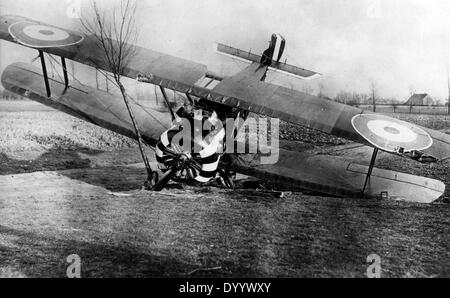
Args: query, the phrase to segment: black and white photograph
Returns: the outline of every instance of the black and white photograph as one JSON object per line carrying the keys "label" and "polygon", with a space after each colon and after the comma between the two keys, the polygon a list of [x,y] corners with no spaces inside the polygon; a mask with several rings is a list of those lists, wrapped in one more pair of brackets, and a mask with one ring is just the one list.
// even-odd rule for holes
{"label": "black and white photograph", "polygon": [[55,278],[59,279],[128,278],[172,280],[171,293],[210,296],[228,294],[277,294],[276,282],[283,279],[336,278],[450,278],[450,23],[450,1],[441,0],[230,0],[0,0],[0,278]]}

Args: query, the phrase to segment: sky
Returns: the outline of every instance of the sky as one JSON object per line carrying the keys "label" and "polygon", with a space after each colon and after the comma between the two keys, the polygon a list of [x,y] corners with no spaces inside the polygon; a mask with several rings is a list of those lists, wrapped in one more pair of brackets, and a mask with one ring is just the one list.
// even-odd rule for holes
{"label": "sky", "polygon": [[[214,46],[217,41],[254,52],[262,52],[267,46],[272,33],[279,33],[287,39],[286,57],[288,63],[320,72],[324,75],[319,79],[308,81],[300,81],[280,75],[273,75],[267,79],[272,82],[317,91],[318,85],[323,84],[326,95],[333,96],[340,91],[369,93],[371,82],[375,83],[379,96],[406,99],[411,91],[430,94],[434,97],[443,100],[448,97],[447,75],[450,64],[450,0],[287,0],[138,0],[137,21],[139,25],[139,45],[166,53],[193,60],[207,65],[209,69],[224,75],[231,75],[247,65],[216,54]],[[0,14],[17,14],[69,29],[79,29],[78,11],[88,9],[88,0],[1,0],[0,5]],[[16,61],[28,61],[35,56],[33,51],[19,49],[18,46],[0,42],[0,71],[9,64]],[[118,0],[100,0],[106,7],[115,5]]]}

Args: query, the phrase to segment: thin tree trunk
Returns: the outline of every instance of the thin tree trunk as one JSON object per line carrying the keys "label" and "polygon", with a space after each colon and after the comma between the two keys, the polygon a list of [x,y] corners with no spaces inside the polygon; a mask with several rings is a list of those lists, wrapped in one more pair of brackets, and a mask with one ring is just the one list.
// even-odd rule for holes
{"label": "thin tree trunk", "polygon": [[[141,154],[148,174],[148,179],[145,185],[151,187],[152,181],[157,177],[155,172],[152,171],[150,164],[144,150],[144,143],[133,111],[126,90],[121,81],[121,76],[129,58],[135,54],[134,49],[126,45],[135,43],[137,35],[134,33],[136,25],[134,21],[136,10],[136,2],[133,0],[120,0],[120,8],[113,8],[110,14],[100,10],[96,0],[92,0],[92,10],[94,14],[91,21],[81,18],[82,25],[87,33],[87,35],[91,35],[95,38],[98,45],[104,52],[104,58],[114,79],[111,83],[118,86],[129,114],[136,136]],[[105,76],[106,84],[106,91],[109,92],[109,82],[110,78],[106,72]]]}
{"label": "thin tree trunk", "polygon": [[447,69],[448,83],[448,103],[447,112],[450,116],[450,77],[449,72]]}
{"label": "thin tree trunk", "polygon": [[98,73],[98,69],[96,68],[95,68],[96,78],[96,85],[97,91],[99,88]]}
{"label": "thin tree trunk", "polygon": [[144,147],[142,139],[134,113],[129,103],[125,88],[124,87],[120,81],[116,82],[118,83],[124,102],[128,111],[136,134],[139,147],[147,172],[149,178],[153,177],[153,172],[150,166],[150,164],[144,150]]}
{"label": "thin tree trunk", "polygon": [[376,112],[376,103],[375,99],[375,95],[374,91],[372,95],[373,107],[373,112]]}

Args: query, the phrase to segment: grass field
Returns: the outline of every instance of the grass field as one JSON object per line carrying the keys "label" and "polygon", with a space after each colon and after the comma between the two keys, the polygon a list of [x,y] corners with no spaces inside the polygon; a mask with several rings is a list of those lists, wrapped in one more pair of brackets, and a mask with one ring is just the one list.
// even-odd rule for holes
{"label": "grass field", "polygon": [[[450,277],[449,231],[449,217],[450,205],[439,202],[429,205],[387,201],[324,197],[301,193],[286,192],[282,198],[250,189],[232,191],[213,187],[174,186],[162,193],[140,192],[146,171],[132,164],[141,162],[135,143],[124,137],[30,102],[9,106],[0,102],[0,277],[65,277],[67,265],[65,257],[76,252],[82,259],[82,277],[365,277],[367,255],[375,253],[382,257],[382,277]],[[450,184],[448,166],[424,165],[396,157],[381,158],[377,165],[440,179]],[[284,139],[299,140],[322,147],[344,144],[348,141],[282,123],[281,132]],[[450,119],[446,117],[399,115],[419,124],[444,131],[450,129]]]}
{"label": "grass field", "polygon": [[[31,101],[0,101],[0,152],[11,152],[29,150],[46,150],[52,147],[65,150],[84,148],[88,149],[109,151],[136,147],[135,142],[125,137],[62,113],[56,113],[52,109]],[[349,141],[295,125],[281,122],[280,131],[280,138],[285,140],[300,141],[313,144],[317,146],[340,145],[349,143]],[[386,115],[433,129],[450,133],[450,115],[420,115],[398,114],[391,113]]]}
{"label": "grass field", "polygon": [[46,108],[39,109],[38,104],[27,102],[14,102],[16,110],[15,112],[9,101],[7,108],[0,109],[0,152],[35,151],[45,151],[50,149],[59,150],[77,150],[81,149],[109,151],[133,147],[135,142],[130,139],[75,118],[71,116]]}
{"label": "grass field", "polygon": [[420,115],[400,114],[396,114],[390,113],[392,114],[384,114],[389,116],[405,121],[417,124],[418,125],[436,130],[442,131],[450,134],[450,115]]}

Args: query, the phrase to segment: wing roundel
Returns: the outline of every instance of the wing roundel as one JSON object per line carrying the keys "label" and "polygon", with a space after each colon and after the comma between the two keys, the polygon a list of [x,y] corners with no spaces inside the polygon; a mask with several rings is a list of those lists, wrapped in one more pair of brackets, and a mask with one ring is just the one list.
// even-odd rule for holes
{"label": "wing roundel", "polygon": [[83,41],[84,37],[79,34],[52,26],[40,24],[32,21],[21,21],[11,25],[8,29],[11,36],[23,45],[34,48],[41,48],[60,47],[74,45]]}
{"label": "wing roundel", "polygon": [[381,150],[394,153],[405,151],[422,151],[431,147],[433,143],[433,140],[427,132],[415,125],[400,120],[376,114],[361,114],[353,117],[352,124],[355,130],[370,143]]}

